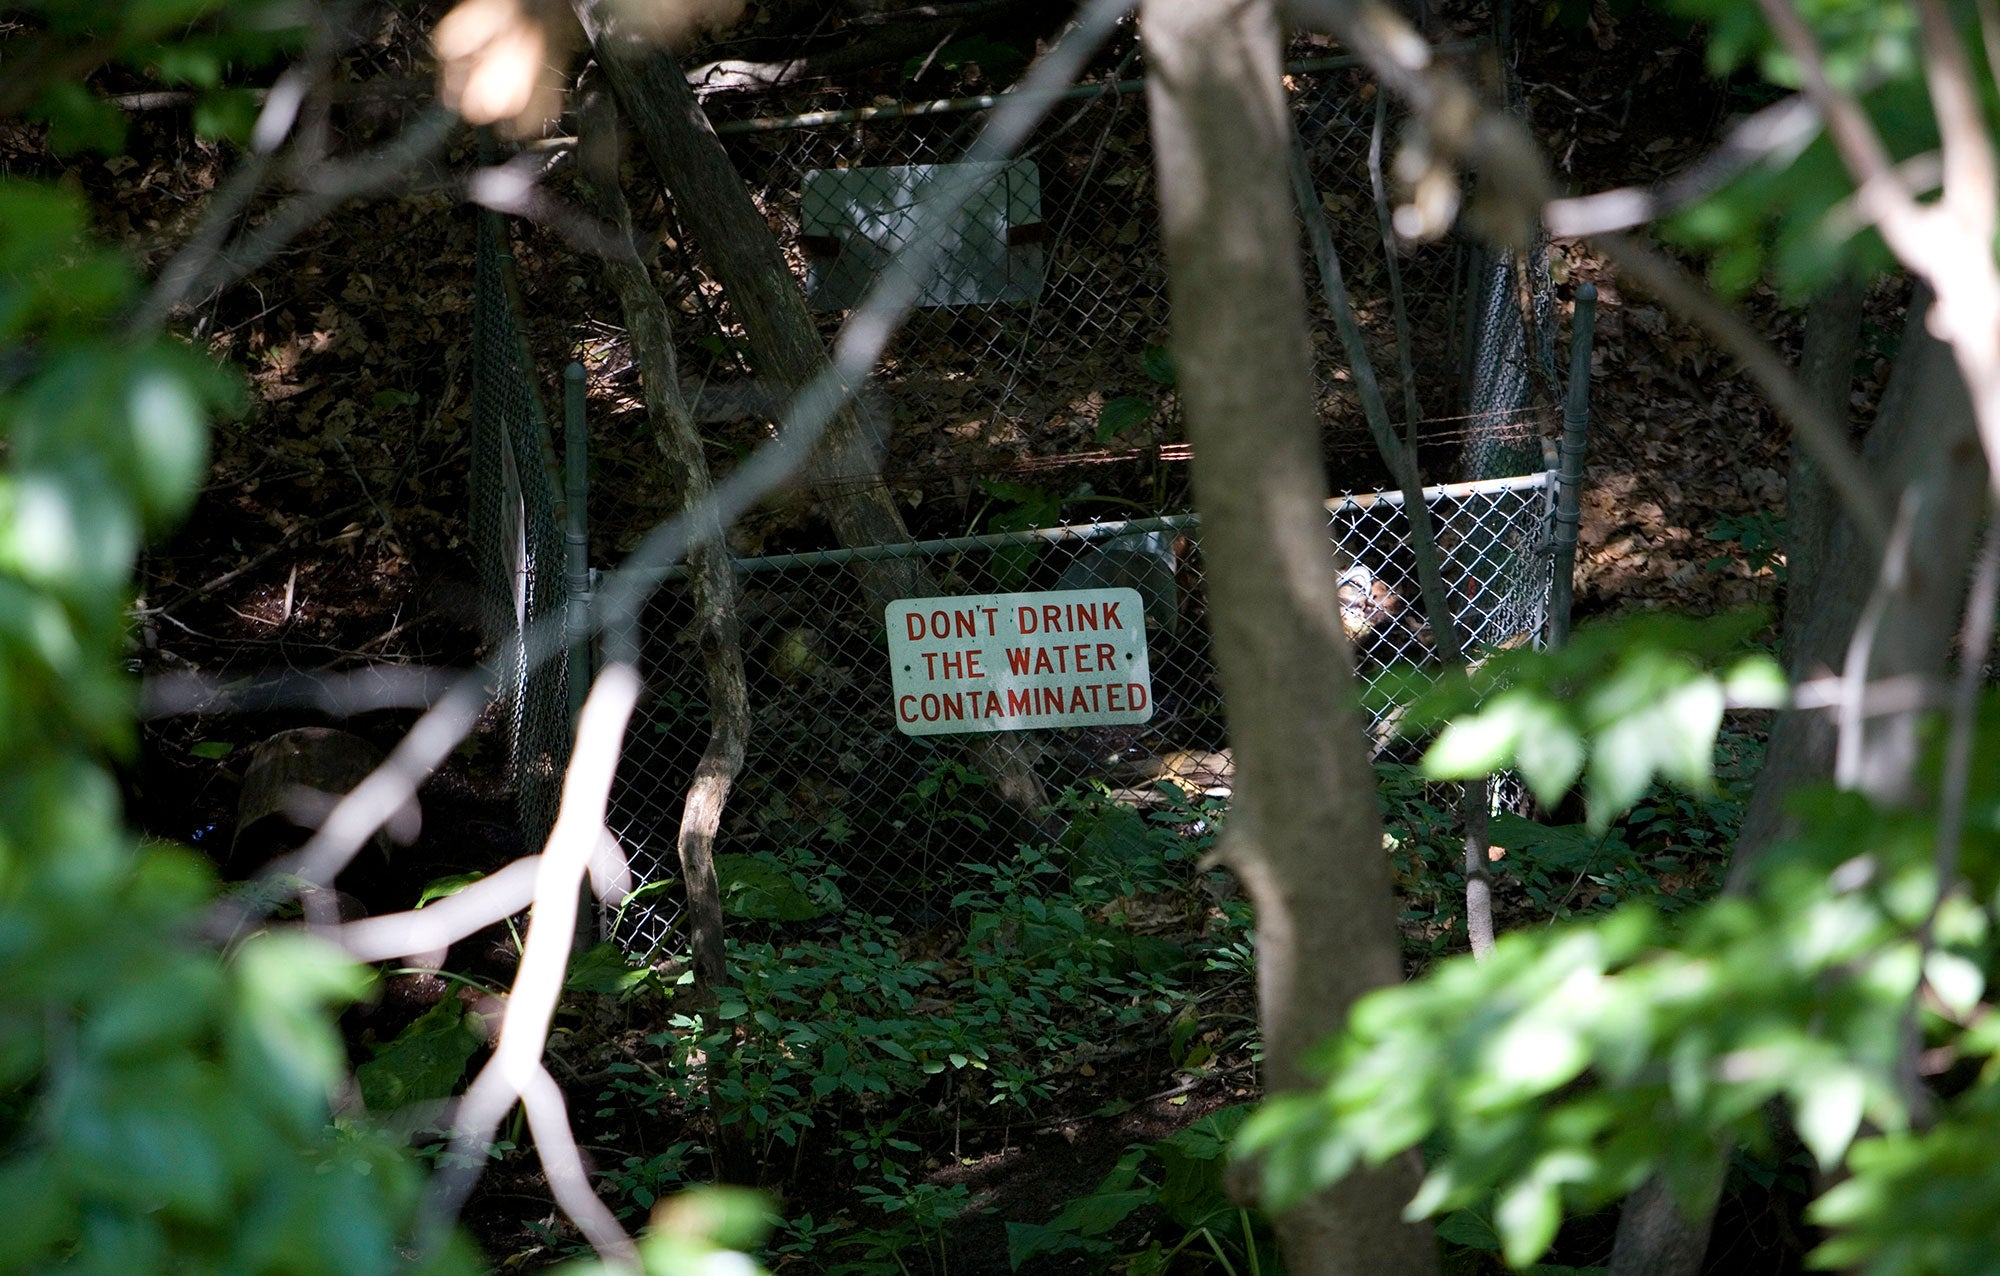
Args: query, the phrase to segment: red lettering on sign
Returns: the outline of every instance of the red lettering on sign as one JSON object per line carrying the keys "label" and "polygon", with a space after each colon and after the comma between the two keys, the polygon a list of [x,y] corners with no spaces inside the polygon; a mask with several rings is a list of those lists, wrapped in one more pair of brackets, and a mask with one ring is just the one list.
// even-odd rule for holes
{"label": "red lettering on sign", "polygon": [[917,701],[917,696],[905,694],[897,699],[897,711],[900,720],[907,723],[912,723],[918,720],[910,706]]}

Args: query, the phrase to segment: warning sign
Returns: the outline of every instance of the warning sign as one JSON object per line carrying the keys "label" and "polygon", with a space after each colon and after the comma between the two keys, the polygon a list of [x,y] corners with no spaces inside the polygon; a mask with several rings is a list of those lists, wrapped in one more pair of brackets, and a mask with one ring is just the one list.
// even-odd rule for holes
{"label": "warning sign", "polygon": [[1134,589],[1098,589],[897,600],[885,608],[898,729],[911,735],[1128,724],[1148,721],[1153,708],[1142,601]]}

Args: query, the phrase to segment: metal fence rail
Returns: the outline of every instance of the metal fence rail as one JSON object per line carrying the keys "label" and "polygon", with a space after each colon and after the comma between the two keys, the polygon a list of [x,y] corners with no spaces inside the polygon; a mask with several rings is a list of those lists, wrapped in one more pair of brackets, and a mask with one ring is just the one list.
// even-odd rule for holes
{"label": "metal fence rail", "polygon": [[[919,557],[943,597],[1051,589],[1132,588],[1143,600],[1152,679],[1153,717],[1142,725],[1032,732],[1021,754],[1049,795],[1071,786],[1102,784],[1135,804],[1157,800],[1161,780],[1192,792],[1227,792],[1230,766],[1209,642],[1198,518],[1185,515],[739,561],[754,722],[749,756],[717,841],[727,885],[747,861],[811,858],[820,881],[851,904],[916,919],[940,910],[964,881],[960,869],[1009,855],[1023,834],[982,797],[990,782],[960,736],[908,736],[897,730],[882,615],[869,609],[852,564],[870,558]],[[689,616],[677,583],[668,585],[646,617],[643,651],[648,693],[631,729],[613,800],[612,823],[647,893],[610,917],[619,942],[641,955],[671,941],[680,904],[674,839],[686,785],[707,735],[701,668],[683,635]],[[1444,552],[1457,621],[1474,648],[1540,642],[1547,620],[1556,480],[1544,474],[1426,489]],[[1396,669],[1438,670],[1420,611],[1401,495],[1353,495],[1329,503],[1329,537],[1352,563],[1342,579],[1342,603],[1364,687]],[[1396,749],[1379,714],[1369,719],[1377,751]]]}

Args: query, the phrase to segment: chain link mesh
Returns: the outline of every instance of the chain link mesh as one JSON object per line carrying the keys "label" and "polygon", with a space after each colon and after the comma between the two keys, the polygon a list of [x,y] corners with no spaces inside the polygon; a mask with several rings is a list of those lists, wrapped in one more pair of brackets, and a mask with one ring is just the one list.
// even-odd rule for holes
{"label": "chain link mesh", "polygon": [[478,217],[475,298],[470,544],[480,585],[482,626],[495,655],[499,692],[496,700],[508,743],[509,778],[514,788],[525,842],[538,850],[553,826],[569,744],[565,662],[558,656],[531,665],[521,641],[529,626],[562,613],[566,598],[562,536],[555,498],[554,460],[547,422],[519,326],[503,219],[484,211]]}
{"label": "chain link mesh", "polygon": [[[1167,344],[1167,295],[1142,81],[1128,80],[1075,90],[1009,163],[986,165],[985,183],[951,225],[928,225],[920,196],[983,122],[988,99],[820,110],[773,117],[773,99],[712,100],[707,108],[734,162],[786,251],[829,335],[886,258],[925,232],[943,237],[945,259],[870,386],[895,423],[920,422],[928,432],[1044,452],[1147,438],[1142,425],[1172,436],[1171,371],[1157,355]],[[1309,171],[1329,217],[1370,352],[1392,402],[1403,403],[1404,377],[1369,160],[1377,113],[1375,83],[1351,58],[1295,63],[1287,78]],[[1461,247],[1450,242],[1398,250],[1411,397],[1430,418],[1419,423],[1427,453],[1457,445],[1473,435],[1462,386]],[[693,326],[711,333],[686,361],[710,415],[765,398],[749,377],[748,347],[719,287],[695,259],[677,300]],[[1329,452],[1375,472],[1372,450],[1330,313],[1309,290],[1319,409]],[[1478,420],[1481,433],[1532,442],[1534,426],[1519,404]],[[828,106],[825,95],[796,105]]]}
{"label": "chain link mesh", "polygon": [[[754,719],[749,755],[717,840],[725,885],[740,874],[730,859],[808,852],[829,895],[881,914],[916,919],[940,910],[962,884],[961,867],[1007,854],[1023,832],[988,794],[989,781],[966,764],[964,737],[908,736],[897,730],[883,617],[867,604],[847,552],[740,561],[744,631]],[[1040,731],[1026,737],[1026,763],[1048,793],[1095,783],[1136,804],[1157,805],[1162,781],[1192,796],[1227,796],[1233,773],[1209,642],[1198,519],[1182,516],[937,541],[896,548],[920,556],[945,596],[1070,589],[1131,588],[1144,601],[1154,711],[1143,725]],[[671,940],[677,914],[675,838],[683,793],[707,736],[702,674],[685,634],[691,618],[680,589],[663,589],[645,620],[646,697],[632,727],[614,796],[612,822],[636,874],[658,897],[635,900],[612,918],[617,940],[642,955]],[[1543,630],[1551,562],[1553,475],[1428,489],[1458,623],[1473,650],[1537,642]],[[1343,498],[1329,506],[1329,533],[1353,564],[1342,578],[1342,610],[1365,688],[1412,669],[1436,674],[1430,631],[1421,618],[1405,513],[1398,493]],[[1402,748],[1381,709],[1368,718],[1371,747],[1380,755]],[[1490,538],[1481,530],[1501,521],[1510,533]]]}
{"label": "chain link mesh", "polygon": [[[1198,521],[1176,517],[739,562],[753,720],[750,751],[715,846],[726,890],[763,857],[811,855],[823,906],[845,902],[916,920],[947,908],[968,863],[989,862],[1046,831],[992,795],[1027,778],[1044,793],[1095,783],[1136,804],[1163,801],[1162,781],[1190,796],[1226,796],[1233,776],[1208,642]],[[781,103],[817,111],[775,119],[773,97],[710,101],[709,113],[829,335],[885,261],[919,234],[943,235],[947,257],[870,384],[870,406],[886,426],[921,422],[920,435],[1045,455],[1177,435],[1152,158],[1139,81],[1076,89],[1010,163],[988,165],[981,191],[948,226],[928,221],[921,197],[982,121],[989,100],[890,106],[835,96]],[[1539,358],[1510,270],[1476,267],[1455,243],[1383,254],[1372,146],[1381,123],[1376,86],[1349,58],[1294,65],[1287,76],[1306,162],[1330,225],[1364,337],[1393,411],[1414,403],[1426,467],[1488,480],[1501,465],[1539,469],[1541,449],[1526,369]],[[965,736],[908,737],[896,730],[882,614],[867,602],[853,559],[918,555],[940,595],[1130,586],[1144,599],[1155,711],[1144,725],[1020,733],[984,753]],[[561,554],[542,420],[500,271],[482,239],[477,415],[474,528],[497,636],[560,606]],[[670,584],[642,620],[646,696],[630,729],[609,816],[642,887],[602,919],[621,944],[641,955],[673,942],[681,908],[675,840],[687,783],[709,735],[705,690],[686,597]],[[1456,621],[1471,650],[1540,642],[1547,618],[1554,477],[1542,474],[1427,489]],[[1399,492],[1348,496],[1329,505],[1329,534],[1345,553],[1339,600],[1364,686],[1390,685],[1392,670],[1436,670]],[[675,289],[697,416],[767,415],[776,398],[753,377],[747,344],[720,287],[693,256]],[[545,834],[565,753],[560,662],[530,674],[510,656],[506,701],[525,824]],[[1331,314],[1309,289],[1319,409],[1335,479],[1380,473]],[[1402,756],[1383,709],[1368,721],[1377,756]]]}

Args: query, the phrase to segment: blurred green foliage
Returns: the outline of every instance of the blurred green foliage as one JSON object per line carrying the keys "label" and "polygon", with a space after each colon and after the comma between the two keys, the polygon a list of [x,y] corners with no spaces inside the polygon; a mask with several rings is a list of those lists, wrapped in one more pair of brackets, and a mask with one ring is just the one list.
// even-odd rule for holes
{"label": "blurred green foliage", "polygon": [[[425,1175],[404,1145],[361,1115],[335,1015],[370,992],[374,974],[302,932],[238,927],[214,906],[218,888],[206,863],[182,848],[140,843],[127,828],[112,765],[134,757],[136,688],[126,670],[134,559],[143,541],[185,516],[206,476],[210,419],[241,406],[239,378],[169,334],[132,331],[128,316],[143,286],[127,257],[94,239],[86,202],[70,185],[0,174],[0,851],[0,1214],[0,1269],[138,1276],[162,1271],[343,1275],[472,1273],[483,1266],[462,1235],[420,1224]],[[15,6],[1,107],[42,122],[54,153],[123,147],[125,115],[86,85],[89,73],[116,62],[160,84],[199,88],[194,121],[204,136],[243,137],[255,116],[241,77],[299,43],[296,10],[247,0],[68,1]],[[359,1094],[382,1107],[448,1094],[476,1043],[452,999],[362,1066]],[[649,1272],[699,1272],[721,1244],[752,1243],[765,1224],[763,1205],[739,1195],[695,1199],[644,1244]]]}

